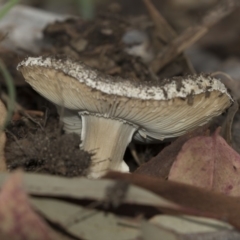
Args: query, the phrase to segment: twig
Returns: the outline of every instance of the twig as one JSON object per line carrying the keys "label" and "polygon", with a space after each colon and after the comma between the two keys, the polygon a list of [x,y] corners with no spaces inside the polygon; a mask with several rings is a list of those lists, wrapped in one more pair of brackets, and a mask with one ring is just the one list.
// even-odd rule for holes
{"label": "twig", "polygon": [[174,30],[168,23],[160,13],[155,7],[150,0],[143,0],[144,3],[155,26],[157,31],[156,32],[159,38],[166,44],[177,36],[177,34]]}
{"label": "twig", "polygon": [[[42,125],[28,114],[25,108],[20,105],[20,104],[15,101],[13,103],[13,110],[14,112],[18,112],[40,127],[43,132],[44,130],[44,129]],[[9,96],[6,93],[2,92],[1,97],[4,102],[9,102],[10,100]]]}
{"label": "twig", "polygon": [[[170,25],[157,9],[152,3],[151,0],[143,0],[144,3],[155,26],[155,34],[157,35],[157,39],[161,41],[157,41],[157,46],[159,50],[159,52],[170,42],[177,37],[177,33],[176,32]],[[179,61],[182,66],[183,70],[187,71],[191,73],[195,73],[195,71],[191,63],[188,59],[183,53],[182,57],[180,61]],[[152,67],[151,70],[155,73],[159,72],[154,70]]]}
{"label": "twig", "polygon": [[174,59],[186,49],[197,41],[207,33],[211,27],[228,15],[240,5],[239,0],[224,0],[213,10],[208,14],[204,16],[200,24],[194,27],[189,27],[181,34],[177,37],[161,51],[157,57],[151,62],[151,67],[154,72],[158,72],[160,70]]}
{"label": "twig", "polygon": [[33,118],[25,111],[19,111],[20,114],[27,118],[34,123],[40,127],[43,132],[45,132],[44,128],[41,123],[40,123]]}

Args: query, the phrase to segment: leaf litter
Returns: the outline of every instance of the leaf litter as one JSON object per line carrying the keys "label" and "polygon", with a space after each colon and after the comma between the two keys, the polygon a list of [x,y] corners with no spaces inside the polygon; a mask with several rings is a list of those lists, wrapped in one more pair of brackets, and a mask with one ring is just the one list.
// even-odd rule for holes
{"label": "leaf litter", "polygon": [[[6,185],[10,184],[18,197],[23,199],[23,205],[30,213],[21,220],[28,221],[28,215],[37,222],[39,235],[46,233],[50,235],[61,234],[60,239],[95,239],[119,236],[119,239],[159,239],[159,234],[166,239],[212,239],[217,238],[236,239],[240,236],[235,229],[231,229],[212,233],[188,233],[183,236],[174,229],[167,229],[154,221],[158,216],[163,217],[167,214],[186,214],[210,218],[214,218],[233,225],[236,229],[240,229],[238,199],[209,191],[209,185],[204,189],[164,180],[173,176],[172,170],[179,162],[180,157],[187,144],[194,145],[191,141],[198,138],[206,152],[206,139],[212,143],[216,150],[222,148],[218,153],[223,159],[227,151],[233,158],[228,161],[223,161],[230,171],[226,172],[220,167],[228,180],[234,171],[232,160],[238,161],[238,155],[224,141],[219,135],[208,136],[208,129],[214,127],[205,126],[176,140],[167,147],[163,144],[145,147],[136,145],[137,154],[146,156],[148,149],[156,155],[153,159],[139,167],[136,172],[144,175],[134,174],[109,173],[108,179],[95,181],[79,178],[70,179],[45,175],[43,173],[72,177],[84,175],[92,154],[82,152],[78,147],[80,143],[79,135],[63,135],[56,116],[53,121],[48,119],[47,113],[38,115],[35,110],[42,111],[39,106],[43,107],[44,100],[30,89],[25,87],[20,78],[16,74],[19,97],[23,89],[23,97],[18,98],[24,106],[19,108],[26,114],[15,113],[15,117],[7,130],[8,141],[6,147],[5,153],[9,170],[20,167],[27,171],[36,172],[31,174],[23,173],[23,189],[18,191],[21,181],[18,173],[11,175]],[[180,76],[195,72],[188,58],[183,54],[183,50],[193,44],[199,37],[204,35],[219,20],[230,13],[238,5],[237,1],[229,0],[202,18],[200,24],[189,28],[180,35],[171,27],[150,1],[144,0],[150,17],[130,18],[111,11],[107,14],[102,13],[98,15],[96,21],[88,22],[76,18],[50,24],[44,30],[44,42],[51,40],[55,44],[48,48],[44,49],[42,53],[63,53],[82,61],[108,74],[130,78],[136,81],[154,81],[159,77]],[[144,55],[134,55],[134,40],[136,36],[141,37],[141,46],[147,46],[144,51]],[[4,182],[9,175],[0,173],[0,185],[2,189],[0,196],[5,192],[11,196],[11,190],[5,188]],[[235,195],[235,188],[226,191],[225,181],[223,185],[218,184],[217,188],[230,195]],[[10,60],[5,58],[6,54],[12,55],[9,50],[1,49],[1,57],[6,59],[10,66],[15,57]],[[31,119],[23,107],[34,109]],[[227,187],[236,185],[237,181],[229,180]],[[186,171],[182,172],[178,169],[178,174],[187,178]],[[225,130],[231,141],[229,131],[231,124]],[[18,52],[18,56],[21,60],[25,54]],[[129,161],[130,167],[136,170],[136,166]],[[223,180],[221,170],[217,178]],[[146,37],[145,32],[150,32],[151,38]],[[196,225],[199,232],[202,223]],[[158,55],[151,63],[154,53]],[[202,182],[209,180],[209,175]],[[29,235],[26,239],[34,239]],[[184,159],[191,162],[192,158]],[[132,155],[130,150],[126,155]],[[93,231],[95,226],[99,231]],[[208,224],[207,218],[203,223]],[[191,146],[189,153],[193,150]],[[234,114],[229,119],[233,118]]]}
{"label": "leaf litter", "polygon": [[[106,208],[105,202],[107,197],[106,193],[115,185],[115,181],[111,180],[102,180],[96,181],[83,178],[74,178],[70,179],[40,174],[31,174],[16,172],[9,177],[9,174],[0,173],[0,184],[4,188],[6,180],[15,190],[20,184],[22,191],[34,196],[29,200],[24,192],[25,202],[30,201],[33,207],[38,212],[54,225],[56,230],[60,228],[67,235],[75,236],[79,239],[88,235],[88,239],[93,239],[97,236],[101,236],[105,239],[108,233],[113,236],[117,232],[119,234],[119,239],[129,239],[130,236],[137,236],[142,215],[150,215],[149,209],[151,209],[151,216],[154,212],[159,213],[159,209],[181,209],[181,206],[156,195],[148,191],[130,184],[125,197],[120,204],[122,208],[117,215],[116,209]],[[92,230],[94,225],[98,230],[97,232]],[[129,213],[129,207],[132,208],[132,214]],[[103,208],[96,209],[96,206]]]}

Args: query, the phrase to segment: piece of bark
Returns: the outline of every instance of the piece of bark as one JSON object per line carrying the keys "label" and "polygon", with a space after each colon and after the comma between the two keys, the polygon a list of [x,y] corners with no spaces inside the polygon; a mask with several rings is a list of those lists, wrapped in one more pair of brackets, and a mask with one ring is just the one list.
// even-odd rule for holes
{"label": "piece of bark", "polygon": [[[153,4],[150,0],[143,0],[144,3],[154,24],[155,28],[154,32],[156,36],[154,37],[155,41],[154,42],[159,51],[160,53],[164,47],[170,42],[177,37],[177,33],[176,32],[170,25]],[[176,66],[181,69],[182,73],[186,74],[187,73],[195,73],[195,71],[192,65],[188,59],[183,53],[182,55],[177,57],[177,60],[172,63],[168,68],[159,76],[164,77],[165,71],[170,71],[174,72],[177,71]]]}

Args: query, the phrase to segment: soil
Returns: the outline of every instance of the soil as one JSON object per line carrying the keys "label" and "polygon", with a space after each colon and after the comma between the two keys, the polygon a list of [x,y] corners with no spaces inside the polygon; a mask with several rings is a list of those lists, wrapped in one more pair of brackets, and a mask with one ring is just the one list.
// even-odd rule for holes
{"label": "soil", "polygon": [[58,117],[56,113],[49,113],[43,118],[29,118],[22,116],[17,120],[11,122],[6,131],[7,137],[7,141],[5,149],[5,154],[7,161],[8,170],[13,170],[20,167],[27,171],[31,171],[71,177],[78,176],[84,176],[90,163],[91,155],[88,153],[79,149],[80,141],[79,135],[73,133],[69,134],[63,134],[61,126]]}

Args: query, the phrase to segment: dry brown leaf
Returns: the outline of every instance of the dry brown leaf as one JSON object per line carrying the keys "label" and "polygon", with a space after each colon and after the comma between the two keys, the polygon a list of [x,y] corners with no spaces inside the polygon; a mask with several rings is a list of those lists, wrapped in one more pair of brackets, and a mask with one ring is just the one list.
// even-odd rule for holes
{"label": "dry brown leaf", "polygon": [[93,240],[112,240],[120,240],[135,239],[139,235],[139,231],[140,219],[125,218],[109,212],[106,215],[106,212],[87,207],[80,206],[71,202],[64,201],[56,199],[48,198],[31,198],[31,202],[36,209],[43,216],[50,222],[59,227],[76,239]]}
{"label": "dry brown leaf", "polygon": [[3,186],[0,195],[0,239],[3,240],[44,240],[57,240],[61,239],[57,234],[50,229],[45,223],[32,209],[30,205],[29,200],[27,195],[23,189],[22,182],[22,176],[20,172],[19,172],[12,175]]}
{"label": "dry brown leaf", "polygon": [[197,136],[202,135],[200,136],[207,135],[208,131],[208,125],[204,126],[199,128],[178,138],[168,146],[163,149],[159,154],[146,163],[141,165],[135,172],[139,174],[149,175],[150,176],[154,177],[167,178],[171,167],[176,158],[184,143],[190,139]]}
{"label": "dry brown leaf", "polygon": [[[160,213],[161,209],[180,210],[182,207],[144,189],[129,184],[124,182],[104,179],[96,181],[84,178],[68,178],[39,174],[24,173],[23,177],[24,189],[28,194],[35,195],[31,199],[31,206],[35,209],[51,223],[51,226],[71,237],[87,239],[96,239],[96,235],[100,239],[107,239],[106,236],[110,234],[109,239],[128,239],[128,234],[131,239],[138,234],[138,227],[142,218],[151,216]],[[19,211],[19,204],[21,207],[29,206],[24,200],[28,200],[26,194],[22,192],[21,179],[6,173],[0,173],[0,185],[4,191],[4,183],[10,175],[9,186],[13,188],[15,201],[11,201],[11,211]],[[16,226],[24,229],[23,225],[30,226],[26,220],[23,224],[16,221]],[[18,186],[19,192],[24,195],[22,200],[18,198],[19,193],[15,193]],[[0,220],[1,218],[1,195],[0,193]],[[31,223],[36,222],[36,219],[31,219]],[[117,231],[118,236],[113,238]],[[28,211],[24,212],[29,216]],[[35,232],[34,228],[30,228]]]}
{"label": "dry brown leaf", "polygon": [[144,3],[148,11],[151,18],[154,23],[155,27],[157,30],[157,34],[160,39],[164,42],[167,43],[173,39],[177,36],[177,34],[174,30],[160,13],[156,7],[155,7],[151,1],[152,0],[143,0]]}
{"label": "dry brown leaf", "polygon": [[238,229],[240,229],[240,209],[239,198],[227,196],[222,194],[211,192],[204,189],[195,187],[188,185],[170,181],[163,180],[158,178],[154,178],[142,175],[136,174],[125,174],[117,172],[111,172],[107,174],[106,178],[112,179],[125,180],[140,187],[144,188],[157,194],[180,205],[185,206],[185,209],[178,211],[180,213],[184,213],[199,216],[209,217],[222,220],[233,225]]}
{"label": "dry brown leaf", "polygon": [[240,167],[240,155],[228,145],[224,139],[219,134],[220,128],[213,135],[208,137],[204,136],[195,137],[186,142],[183,146],[181,151],[178,155],[176,160],[172,166],[169,175],[169,180],[177,181],[183,183],[199,187],[233,196],[240,196],[240,173],[239,175]]}
{"label": "dry brown leaf", "polygon": [[[154,5],[151,0],[143,0],[143,1],[154,24],[155,30],[152,32],[157,36],[153,37],[158,40],[153,40],[152,44],[156,44],[156,49],[161,52],[161,51],[165,45],[166,45],[170,42],[177,37],[177,33],[175,31]],[[162,73],[164,77],[164,73],[170,72],[174,73],[178,68],[178,71],[186,73],[195,73],[195,71],[192,65],[188,59],[185,55],[186,54],[181,54],[183,55],[178,56],[173,62],[169,64]]]}
{"label": "dry brown leaf", "polygon": [[[186,223],[182,218],[183,222],[184,223],[180,225],[185,225],[187,233],[181,233],[178,231],[176,231],[175,226],[176,222],[174,221],[169,222],[170,226],[171,227],[165,227],[165,225],[153,224],[150,222],[143,221],[141,231],[142,229],[142,236],[141,240],[150,240],[148,239],[155,240],[163,239],[166,240],[239,240],[240,238],[240,233],[234,230],[229,230],[219,227],[219,229],[217,229],[216,225],[216,230],[211,232],[204,232],[188,233],[189,227],[193,225],[191,224],[196,224],[197,228],[200,227],[201,223],[199,222],[195,222],[195,221],[194,217],[193,219],[189,219],[189,225],[188,227]],[[214,222],[212,225],[215,225]],[[158,237],[161,236],[161,238]],[[209,225],[211,224],[210,222]]]}

